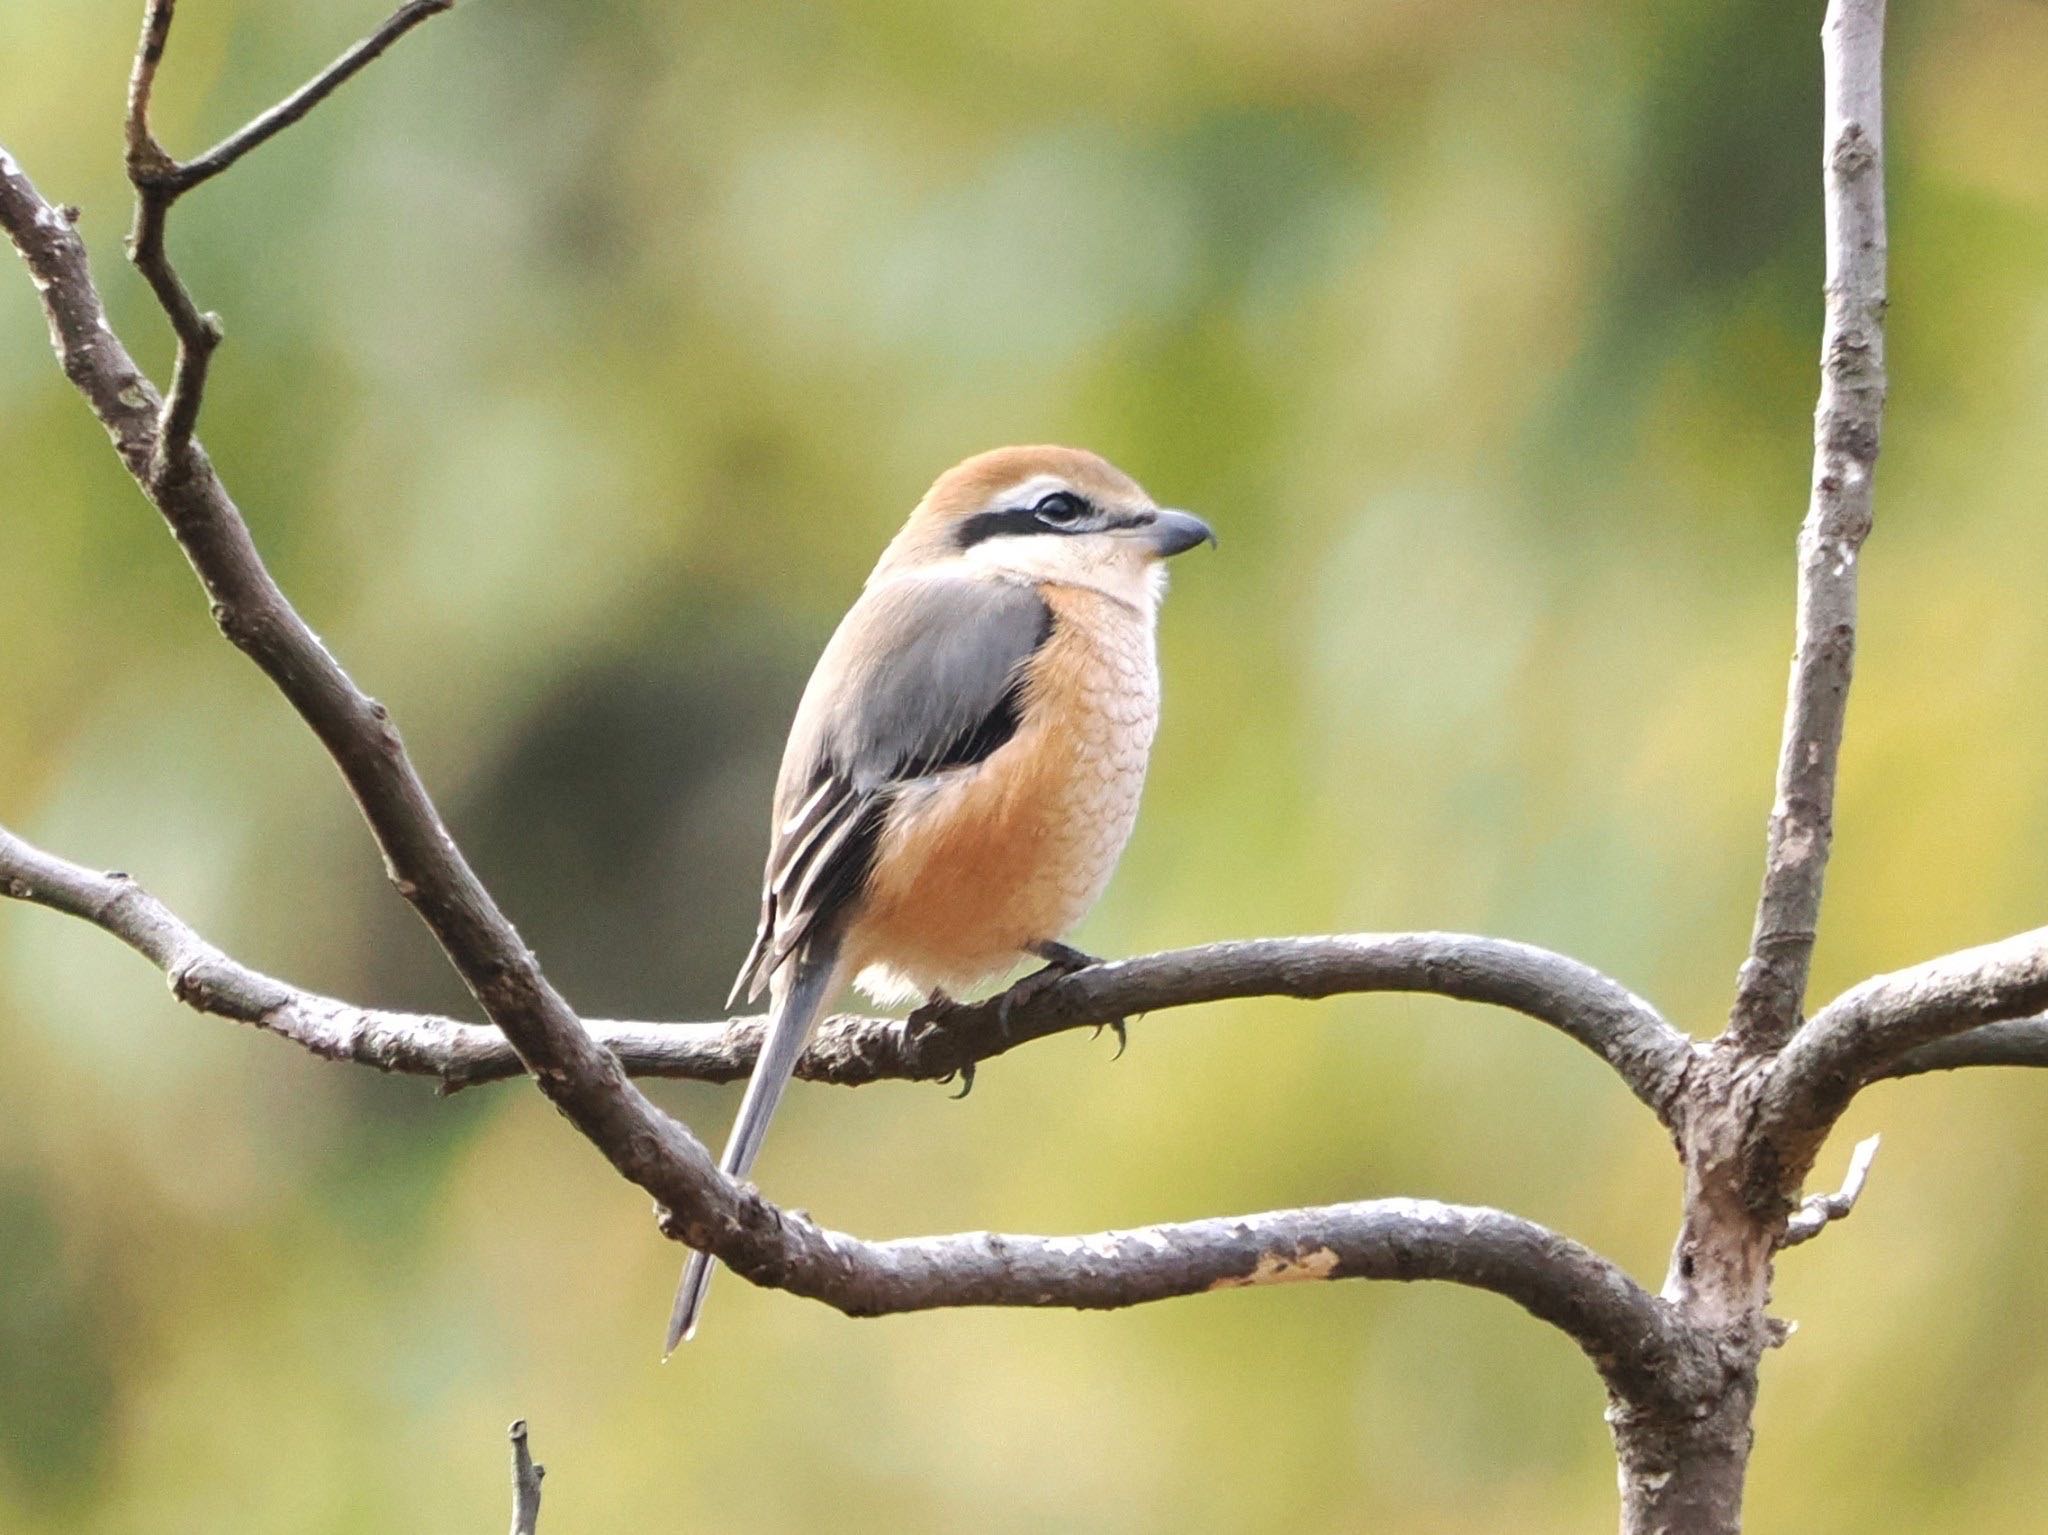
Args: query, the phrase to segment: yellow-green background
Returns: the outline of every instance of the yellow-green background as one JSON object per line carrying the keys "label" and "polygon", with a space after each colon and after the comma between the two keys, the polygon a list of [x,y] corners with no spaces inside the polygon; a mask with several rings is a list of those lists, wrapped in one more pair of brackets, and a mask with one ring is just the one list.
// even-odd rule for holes
{"label": "yellow-green background", "polygon": [[[1817,3],[1484,3],[472,0],[176,215],[171,242],[200,298],[228,323],[202,433],[290,592],[359,678],[390,704],[468,849],[569,997],[592,1014],[710,1017],[746,944],[774,751],[807,664],[903,509],[951,459],[1008,439],[1086,442],[1219,527],[1223,549],[1182,561],[1163,625],[1166,710],[1143,824],[1084,942],[1112,954],[1244,934],[1433,927],[1484,930],[1561,947],[1610,970],[1699,1031],[1718,1026],[1750,919],[1789,639],[1792,536],[1806,496],[1819,280]],[[1443,1288],[1343,1285],[1215,1296],[1114,1315],[952,1313],[864,1323],[726,1279],[700,1341],[664,1369],[654,1361],[677,1258],[633,1193],[529,1091],[510,1085],[449,1100],[179,1010],[148,967],[79,923],[0,905],[0,1527],[19,1532],[462,1530],[505,1520],[504,1424],[525,1414],[552,1472],[544,1530],[1588,1531],[1611,1520],[1612,1472],[1596,1379],[1569,1344],[1494,1298]],[[2048,7],[2011,0],[1901,4],[1889,58],[1894,380],[1816,990],[2043,921],[2048,833]],[[1663,1137],[1591,1057],[1527,1020],[1418,999],[1208,1007],[1141,1022],[1122,1061],[1083,1033],[993,1063],[964,1104],[927,1085],[795,1091],[760,1173],[766,1189],[852,1232],[1060,1231],[1395,1193],[1502,1204],[1594,1244],[1656,1283],[1678,1193]],[[74,858],[130,870],[249,963],[369,1003],[460,1006],[309,735],[213,630],[185,567],[51,363],[26,274],[0,266],[0,820]],[[1879,1088],[1850,1117],[1886,1147],[1856,1220],[1780,1265],[1778,1308],[1802,1327],[1768,1362],[1751,1499],[1756,1530],[2032,1532],[2048,1494],[2048,1079],[1984,1073]],[[165,331],[121,257],[120,97],[139,6],[126,0],[14,0],[0,7],[0,141],[83,220],[121,330],[161,378]],[[163,136],[189,154],[292,85],[380,14],[367,0],[186,0],[160,92]],[[668,1086],[658,1097],[715,1140],[735,1093]]]}

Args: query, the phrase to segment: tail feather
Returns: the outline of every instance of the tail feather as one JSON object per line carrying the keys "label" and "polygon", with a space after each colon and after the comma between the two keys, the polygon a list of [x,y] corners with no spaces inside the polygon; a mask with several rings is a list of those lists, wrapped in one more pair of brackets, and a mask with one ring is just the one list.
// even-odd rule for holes
{"label": "tail feather", "polygon": [[770,942],[774,916],[772,898],[764,899],[762,916],[754,939],[726,1000],[725,1006],[729,1011],[739,1003],[743,995],[750,1001],[759,994],[761,979],[759,972]]}
{"label": "tail feather", "polygon": [[[771,1119],[816,1021],[844,981],[836,943],[807,945],[790,964],[786,989],[779,984],[771,1019],[721,1161],[723,1172],[741,1179],[751,1170]],[[714,1264],[706,1253],[693,1252],[685,1269],[669,1322],[664,1358],[694,1333]]]}

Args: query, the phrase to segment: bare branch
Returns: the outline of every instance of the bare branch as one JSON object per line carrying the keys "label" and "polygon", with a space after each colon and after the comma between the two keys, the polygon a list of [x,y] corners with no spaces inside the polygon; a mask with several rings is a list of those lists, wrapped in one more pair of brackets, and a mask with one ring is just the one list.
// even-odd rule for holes
{"label": "bare branch", "polygon": [[1882,1138],[1874,1133],[1860,1142],[1854,1149],[1843,1183],[1838,1191],[1832,1194],[1809,1196],[1789,1219],[1777,1243],[1781,1250],[1807,1242],[1820,1235],[1826,1226],[1850,1216],[1859,1200]]}
{"label": "bare branch", "polygon": [[1443,1280],[1501,1294],[1575,1339],[1616,1393],[1631,1401],[1664,1402],[1696,1390],[1720,1368],[1712,1344],[1609,1261],[1542,1226],[1494,1210],[1417,1200],[1387,1199],[1055,1238],[977,1233],[868,1244],[815,1228],[799,1215],[748,1212],[748,1231],[761,1245],[736,1259],[737,1242],[718,1245],[720,1259],[756,1282],[823,1300],[850,1315],[880,1315],[956,1306],[1015,1306],[1110,1309],[1220,1289],[1334,1279]]}
{"label": "bare branch", "polygon": [[[1016,1003],[1004,997],[917,1014],[910,1020],[840,1016],[823,1027],[797,1066],[803,1078],[849,1086],[886,1079],[943,1080],[1027,1042],[1074,1029],[1107,1026],[1128,1016],[1207,1001],[1261,995],[1304,997],[1391,990],[1433,993],[1507,1007],[1551,1023],[1608,1060],[1646,1103],[1664,1113],[1691,1056],[1687,1042],[1640,999],[1589,967],[1533,946],[1461,935],[1417,934],[1268,939],[1225,943],[1092,966],[1038,988]],[[90,921],[130,945],[164,971],[177,998],[200,1011],[255,1025],[327,1058],[437,1078],[450,1090],[519,1075],[525,1068],[498,1030],[431,1016],[361,1008],[291,986],[231,960],[125,875],[101,874],[43,852],[0,827],[0,892]],[[763,1019],[680,1024],[587,1020],[588,1029],[634,1075],[731,1082],[751,1072]]]}
{"label": "bare branch", "polygon": [[1756,1160],[1749,1177],[1752,1194],[1768,1201],[1804,1175],[1827,1132],[1858,1091],[1887,1072],[1910,1051],[1993,1024],[2026,1017],[2048,1007],[2048,927],[1864,981],[1821,1009],[1784,1050],[1760,1096],[1754,1128]]}
{"label": "bare branch", "polygon": [[[1603,1258],[1531,1223],[1494,1211],[1397,1200],[1192,1222],[1070,1238],[971,1234],[872,1244],[823,1229],[713,1175],[716,1218],[667,1218],[670,1234],[709,1248],[747,1277],[863,1316],[978,1304],[1110,1309],[1219,1288],[1335,1278],[1442,1279],[1499,1292],[1575,1337],[1616,1389],[1630,1393],[1684,1388],[1706,1357],[1664,1306]],[[494,1031],[444,1020],[363,1010],[301,992],[230,961],[125,874],[101,874],[58,860],[0,829],[0,892],[80,917],[120,937],[167,972],[175,995],[192,1006],[274,1030],[323,1055],[436,1074],[491,1057]],[[753,1022],[743,1026],[599,1025],[643,1046],[665,1033],[689,1034],[720,1077],[744,1075],[759,1037]],[[636,1179],[658,1196],[709,1169],[672,1171],[650,1156],[655,1171]],[[842,1037],[901,1037],[902,1026],[883,1020],[846,1020],[837,1027]],[[830,1081],[847,1066],[829,1047],[811,1072]],[[665,1068],[690,1061],[687,1049],[662,1053]],[[662,1120],[664,1136],[682,1136],[681,1128]],[[705,1157],[691,1140],[688,1156]]]}
{"label": "bare branch", "polygon": [[147,160],[152,152],[162,155],[150,131],[150,114],[156,74],[166,48],[176,0],[148,0],[129,83],[125,124],[127,156],[131,164]]}
{"label": "bare branch", "polygon": [[[709,1228],[670,1218],[670,1234],[710,1246],[747,1277],[863,1315],[969,1305],[1125,1306],[1218,1288],[1332,1278],[1445,1279],[1499,1292],[1575,1337],[1618,1390],[1650,1391],[1661,1370],[1704,1368],[1666,1309],[1605,1260],[1533,1224],[1497,1212],[1398,1200],[1178,1224],[1075,1238],[1013,1237],[982,1233],[875,1244],[820,1230],[740,1189],[722,1222]],[[478,1081],[507,1053],[495,1031],[445,1020],[359,1009],[296,990],[228,959],[125,874],[100,874],[49,856],[0,829],[0,892],[80,917],[120,937],[166,972],[174,994],[189,1005],[275,1031],[322,1055]],[[758,1042],[758,1021],[731,1026],[595,1025],[601,1038],[651,1052],[656,1067],[721,1078],[745,1075]],[[887,1020],[840,1020],[806,1057],[806,1073],[825,1080],[868,1080],[918,1060],[903,1025]],[[1247,974],[1242,953],[1268,946],[1248,943],[1129,962],[1163,971],[1220,950],[1229,967],[1204,982],[1224,996]],[[1038,1034],[1081,1024],[1033,1019]],[[1317,983],[1312,969],[1291,977],[1296,989]]]}
{"label": "bare branch", "polygon": [[148,0],[130,80],[126,124],[126,167],[137,198],[128,251],[171,321],[178,344],[171,389],[162,410],[151,476],[158,479],[182,467],[200,411],[210,361],[223,336],[218,316],[200,311],[170,261],[164,242],[169,210],[183,194],[232,166],[243,156],[301,118],[415,26],[453,7],[454,0],[408,0],[373,34],[356,45],[298,91],[195,160],[180,165],[156,140],[149,122],[154,83],[168,40],[177,0]]}
{"label": "bare branch", "polygon": [[523,1418],[511,1424],[508,1434],[511,1446],[514,1505],[509,1535],[536,1535],[544,1479],[546,1468],[532,1459],[529,1446],[528,1425]]}
{"label": "bare branch", "polygon": [[318,105],[418,25],[452,9],[456,0],[407,0],[374,32],[358,42],[295,92],[204,153],[181,165],[174,175],[180,194],[231,168],[242,157],[309,114]]}
{"label": "bare branch", "polygon": [[0,147],[0,219],[41,297],[53,350],[64,372],[94,410],[131,474],[141,480],[147,473],[157,437],[160,396],[111,329],[89,269],[86,248],[67,214],[48,203],[4,147]]}
{"label": "bare branch", "polygon": [[[1446,1279],[1503,1294],[1579,1340],[1617,1389],[1649,1391],[1659,1370],[1705,1368],[1667,1310],[1604,1259],[1531,1223],[1493,1211],[1397,1200],[1194,1222],[1071,1238],[972,1234],[873,1244],[827,1231],[731,1185],[715,1224],[668,1219],[670,1234],[710,1246],[747,1277],[862,1316],[972,1305],[1032,1305],[1097,1309],[1131,1305],[1219,1288],[1333,1278]],[[280,1032],[322,1055],[367,1060],[401,1070],[426,1070],[484,1052],[493,1031],[454,1022],[358,1009],[300,992],[228,960],[124,874],[99,874],[52,858],[0,829],[0,893],[75,915],[114,933],[166,971],[181,1001]],[[745,1074],[756,1032],[699,1026],[691,1033],[723,1035],[725,1074]],[[665,1033],[663,1025],[600,1025],[632,1036]],[[900,1028],[881,1019],[843,1023],[844,1031]]]}
{"label": "bare branch", "polygon": [[1872,480],[1886,386],[1883,324],[1887,305],[1881,71],[1884,0],[1832,0],[1824,24],[1826,309],[1811,502],[1800,536],[1795,648],[1762,887],[1749,952],[1739,976],[1729,1029],[1741,1047],[1761,1053],[1776,1049],[1797,1030],[1808,978],[1831,839],[1837,765],[1853,664],[1857,612],[1857,559],[1872,520]]}
{"label": "bare branch", "polygon": [[2048,1014],[1993,1024],[1985,1025],[1909,1050],[1875,1073],[1874,1079],[1899,1078],[1930,1072],[1982,1066],[2048,1067]]}

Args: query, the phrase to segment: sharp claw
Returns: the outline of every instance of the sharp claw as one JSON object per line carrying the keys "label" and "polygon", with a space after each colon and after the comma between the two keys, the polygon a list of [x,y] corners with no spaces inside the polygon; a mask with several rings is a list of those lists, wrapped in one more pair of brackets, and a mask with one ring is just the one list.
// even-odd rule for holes
{"label": "sharp claw", "polygon": [[958,1101],[965,1098],[972,1090],[975,1079],[975,1065],[970,1062],[963,1065],[956,1074],[961,1082],[960,1091],[949,1096],[951,1101]]}
{"label": "sharp claw", "polygon": [[1128,1047],[1127,1020],[1119,1018],[1095,1026],[1090,1039],[1098,1039],[1105,1028],[1112,1030],[1118,1040],[1118,1047],[1112,1059],[1119,1059]]}

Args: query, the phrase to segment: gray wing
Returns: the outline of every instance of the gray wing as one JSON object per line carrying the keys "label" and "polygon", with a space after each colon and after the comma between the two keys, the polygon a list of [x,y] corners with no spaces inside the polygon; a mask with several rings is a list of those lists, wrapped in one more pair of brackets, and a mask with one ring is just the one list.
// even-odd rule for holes
{"label": "gray wing", "polygon": [[751,997],[807,938],[832,926],[864,887],[889,801],[902,784],[980,763],[1012,737],[1019,723],[1025,664],[1052,633],[1053,614],[1034,587],[1007,582],[928,576],[893,580],[864,592],[827,645],[799,707],[781,768],[759,929],[733,990]]}

